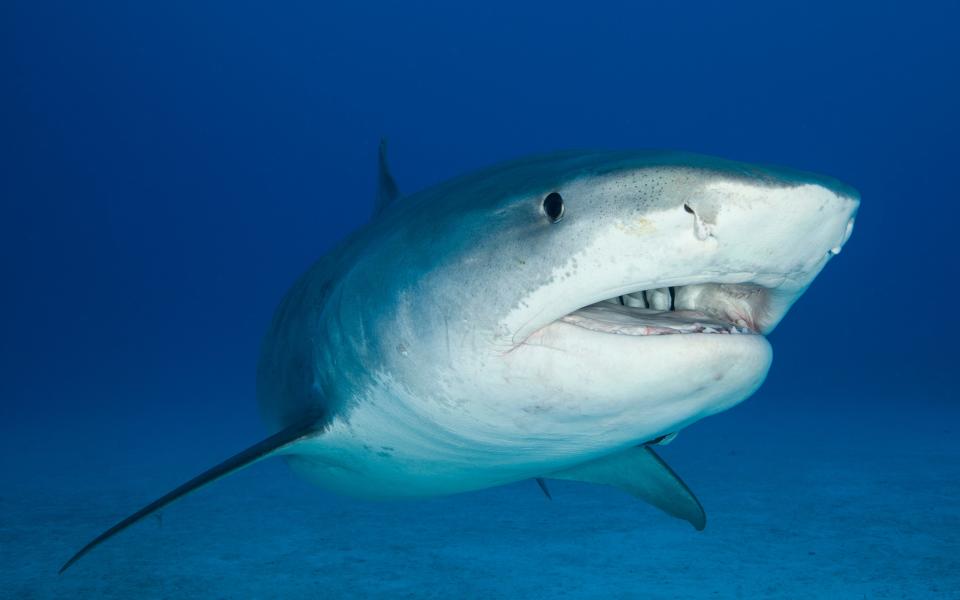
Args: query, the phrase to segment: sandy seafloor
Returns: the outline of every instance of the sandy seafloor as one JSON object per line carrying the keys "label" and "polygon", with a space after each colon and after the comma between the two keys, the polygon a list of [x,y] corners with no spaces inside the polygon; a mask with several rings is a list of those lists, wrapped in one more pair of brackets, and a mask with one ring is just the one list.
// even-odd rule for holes
{"label": "sandy seafloor", "polygon": [[0,507],[0,594],[12,598],[276,598],[280,597],[529,598],[960,598],[960,410],[948,398],[876,398],[866,394],[861,398],[785,399],[765,396],[689,428],[661,452],[698,494],[708,513],[708,527],[701,534],[616,490],[567,482],[552,481],[553,502],[545,499],[532,481],[443,499],[393,503],[369,502],[335,496],[296,479],[280,461],[267,461],[199,492],[94,551],[64,575],[57,576],[58,566],[91,536],[235,448],[240,438],[200,443],[204,424],[185,421],[165,449],[162,430],[143,437],[142,447],[121,448],[125,444],[69,448],[71,433],[42,440],[26,426],[5,436]]}

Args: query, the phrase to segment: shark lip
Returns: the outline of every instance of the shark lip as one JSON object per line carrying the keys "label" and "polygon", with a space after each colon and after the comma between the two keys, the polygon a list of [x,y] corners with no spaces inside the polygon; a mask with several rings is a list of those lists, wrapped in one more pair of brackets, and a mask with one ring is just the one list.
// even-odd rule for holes
{"label": "shark lip", "polygon": [[557,320],[596,332],[635,336],[648,336],[697,333],[704,334],[738,334],[757,335],[761,331],[756,322],[765,309],[767,298],[767,289],[757,285],[699,284],[640,291],[615,297],[580,308]]}

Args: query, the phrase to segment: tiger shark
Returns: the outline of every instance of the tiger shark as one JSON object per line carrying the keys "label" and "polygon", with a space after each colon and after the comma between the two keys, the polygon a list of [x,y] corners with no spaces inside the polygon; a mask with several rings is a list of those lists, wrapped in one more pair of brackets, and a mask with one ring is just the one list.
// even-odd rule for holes
{"label": "tiger shark", "polygon": [[706,513],[692,492],[653,449],[692,423],[741,403],[762,384],[773,358],[768,335],[850,236],[860,199],[856,190],[830,178],[782,168],[758,166],[695,154],[655,151],[564,152],[503,163],[401,198],[380,143],[379,189],[372,219],[308,269],[282,299],[263,341],[257,376],[257,397],[269,436],[154,501],[96,537],[64,564],[61,573],[100,543],[196,489],[267,457],[282,456],[293,470],[329,490],[357,497],[386,499],[442,496],[534,479],[549,497],[546,479],[565,479],[619,487],[702,530]]}

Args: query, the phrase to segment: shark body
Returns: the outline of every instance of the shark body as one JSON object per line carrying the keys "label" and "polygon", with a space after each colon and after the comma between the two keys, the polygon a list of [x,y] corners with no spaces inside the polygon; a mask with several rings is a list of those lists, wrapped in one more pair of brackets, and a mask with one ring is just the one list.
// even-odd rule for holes
{"label": "shark body", "polygon": [[702,529],[706,515],[693,493],[652,450],[689,424],[741,402],[761,385],[773,356],[766,337],[850,236],[860,197],[854,189],[827,177],[674,152],[566,152],[500,164],[400,199],[380,146],[380,187],[373,220],[312,266],[293,286],[279,306],[263,343],[257,381],[258,402],[271,436],[181,486],[102,533],[70,559],[61,570],[116,533],[204,484],[268,456],[282,456],[296,472],[330,490],[354,496],[383,499],[439,496],[535,478],[548,495],[545,477],[615,485]]}

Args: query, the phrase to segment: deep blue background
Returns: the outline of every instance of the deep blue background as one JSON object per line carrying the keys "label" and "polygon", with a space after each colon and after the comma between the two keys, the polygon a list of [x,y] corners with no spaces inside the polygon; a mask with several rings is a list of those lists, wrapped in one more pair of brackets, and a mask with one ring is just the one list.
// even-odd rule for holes
{"label": "deep blue background", "polygon": [[[403,190],[411,191],[492,162],[562,148],[672,148],[823,172],[859,188],[863,201],[853,238],[773,335],[776,357],[769,381],[752,403],[774,411],[777,402],[811,403],[840,431],[883,402],[909,411],[955,403],[955,301],[957,290],[957,154],[960,59],[957,3],[683,3],[389,3],[99,3],[4,2],[0,10],[0,428],[8,475],[17,471],[17,453],[52,454],[79,474],[90,468],[91,446],[115,448],[130,458],[180,444],[203,445],[202,431],[238,447],[261,434],[254,403],[254,373],[259,343],[273,309],[288,285],[308,264],[368,218],[374,193],[376,144],[389,136],[393,170]],[[836,408],[812,402],[827,395]]]}

